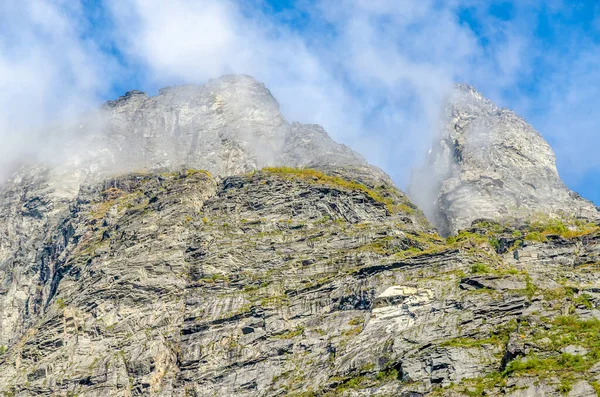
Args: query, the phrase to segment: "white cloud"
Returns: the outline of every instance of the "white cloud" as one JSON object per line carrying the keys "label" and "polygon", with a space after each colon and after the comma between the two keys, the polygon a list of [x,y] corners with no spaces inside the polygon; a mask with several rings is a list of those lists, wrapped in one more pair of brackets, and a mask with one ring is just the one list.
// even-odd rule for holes
{"label": "white cloud", "polygon": [[[434,1],[354,0],[296,2],[309,20],[299,28],[281,23],[280,17],[262,12],[263,0],[244,2],[233,0],[105,0],[114,26],[99,27],[90,35],[86,11],[80,1],[54,0],[5,1],[0,6],[0,136],[3,142],[0,153],[4,160],[21,156],[20,148],[39,148],[24,130],[99,104],[99,97],[110,89],[116,81],[135,75],[139,88],[153,90],[159,86],[193,82],[200,83],[225,73],[248,73],[265,82],[279,101],[288,120],[322,124],[335,139],[347,143],[392,175],[401,186],[407,185],[411,167],[425,154],[435,130],[443,98],[454,80],[470,82],[502,105],[515,107],[552,139],[566,174],[574,178],[596,165],[595,160],[576,161],[580,152],[596,158],[581,139],[569,139],[571,133],[592,140],[596,123],[590,103],[596,103],[597,69],[596,46],[567,58],[541,45],[535,34],[541,5],[533,0],[516,3],[510,21],[490,14],[492,3],[473,0]],[[560,65],[556,74],[544,77],[535,93],[520,89],[523,83],[540,76],[535,68],[540,59]],[[559,13],[565,10],[565,2],[551,1],[551,12]],[[588,121],[571,125],[568,131],[560,126],[572,120],[571,114]],[[462,17],[466,10],[476,22],[477,30]],[[121,61],[133,68],[127,71],[118,67]],[[114,44],[122,54],[116,54],[109,47]],[[546,105],[534,106],[538,100]]]}
{"label": "white cloud", "polygon": [[101,53],[92,42],[82,39],[79,27],[84,17],[80,3],[76,1],[56,1],[29,0],[25,2],[10,0],[0,3],[0,110],[0,165],[22,159],[26,153],[38,153],[48,146],[47,130],[40,135],[32,133],[35,129],[72,115],[97,103],[97,95],[105,86],[108,74],[112,67],[112,61]]}
{"label": "white cloud", "polygon": [[306,8],[313,21],[309,28],[300,33],[276,23],[268,16],[256,11],[243,10],[233,1],[191,1],[126,0],[112,2],[113,12],[120,24],[121,49],[148,69],[150,79],[160,85],[174,82],[200,82],[224,73],[248,73],[265,82],[281,103],[284,114],[291,120],[322,124],[333,137],[360,150],[372,162],[385,168],[402,183],[407,181],[412,163],[428,146],[443,96],[456,74],[478,50],[478,44],[469,29],[459,23],[451,7],[437,8],[433,2],[359,1],[319,2]]}

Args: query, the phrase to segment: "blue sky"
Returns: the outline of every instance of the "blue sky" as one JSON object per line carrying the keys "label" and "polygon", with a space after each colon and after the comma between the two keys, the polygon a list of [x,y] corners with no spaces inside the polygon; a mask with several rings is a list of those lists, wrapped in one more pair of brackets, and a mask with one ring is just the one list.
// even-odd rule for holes
{"label": "blue sky", "polygon": [[224,73],[248,73],[265,82],[279,101],[287,120],[322,124],[334,138],[349,145],[389,173],[402,189],[406,187],[412,168],[418,165],[433,140],[444,98],[454,81],[472,84],[498,104],[513,109],[539,130],[555,149],[560,173],[568,186],[600,205],[600,158],[597,154],[600,120],[600,6],[594,1],[360,0],[217,0],[25,0],[7,0],[0,4],[0,107],[0,136],[4,143],[0,156],[18,156],[20,148],[34,145],[22,131],[90,108],[135,88],[154,94],[162,86],[191,82],[200,83]]}

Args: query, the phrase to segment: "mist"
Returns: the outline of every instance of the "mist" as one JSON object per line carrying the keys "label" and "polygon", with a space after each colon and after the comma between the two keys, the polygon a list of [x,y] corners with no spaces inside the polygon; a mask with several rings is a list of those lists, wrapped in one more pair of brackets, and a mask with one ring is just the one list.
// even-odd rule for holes
{"label": "mist", "polygon": [[[75,123],[78,118],[100,107],[102,103],[136,87],[153,94],[162,86],[189,83],[202,83],[226,73],[248,73],[266,84],[277,99],[287,120],[320,124],[337,141],[345,143],[390,174],[399,187],[406,188],[413,169],[422,162],[438,130],[444,102],[454,82],[469,82],[500,105],[509,106],[532,122],[555,146],[562,175],[567,176],[567,184],[577,185],[586,174],[600,167],[600,161],[593,156],[582,160],[576,155],[590,144],[569,138],[574,132],[595,141],[590,131],[597,127],[600,116],[585,114],[585,124],[573,126],[565,122],[570,116],[567,110],[600,98],[592,87],[582,91],[587,76],[596,79],[596,56],[573,53],[572,61],[560,58],[561,48],[543,48],[535,32],[538,15],[556,16],[568,9],[568,4],[555,0],[542,7],[536,2],[521,2],[512,6],[510,18],[494,11],[500,2],[479,2],[470,0],[402,2],[387,0],[296,1],[288,8],[277,8],[267,1],[189,0],[107,0],[94,5],[81,1],[10,0],[0,5],[2,28],[0,32],[0,141],[0,173],[7,173],[11,164],[36,157],[57,161],[56,148],[71,147],[82,130],[47,127]],[[554,74],[539,77],[535,68],[558,60],[566,74],[579,59],[577,75],[563,81]],[[526,83],[535,80],[543,90],[529,87]],[[574,40],[583,32],[573,31]]]}

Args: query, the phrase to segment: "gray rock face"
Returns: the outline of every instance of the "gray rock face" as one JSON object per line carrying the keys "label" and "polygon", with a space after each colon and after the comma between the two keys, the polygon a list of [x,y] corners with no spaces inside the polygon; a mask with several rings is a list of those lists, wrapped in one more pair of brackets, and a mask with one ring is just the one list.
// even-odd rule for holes
{"label": "gray rock face", "polygon": [[430,151],[425,167],[414,174],[409,194],[425,211],[428,216],[444,235],[470,227],[472,221],[480,218],[521,222],[527,218],[539,214],[598,219],[598,213],[595,206],[564,186],[557,172],[554,153],[546,141],[524,120],[508,109],[499,108],[472,87],[458,84],[446,108],[445,121],[442,132]]}
{"label": "gray rock face", "polygon": [[89,173],[111,174],[116,171],[176,169],[184,168],[203,169],[221,177],[247,172],[269,166],[312,167],[341,166],[366,167],[371,168],[361,156],[347,147],[333,141],[319,125],[289,124],[281,115],[278,104],[266,87],[249,76],[229,75],[213,80],[201,86],[191,85],[163,88],[157,96],[149,97],[140,91],[132,91],[115,101],[107,102],[100,113],[78,125],[81,133],[89,142],[84,145],[90,165],[83,161]]}
{"label": "gray rock face", "polygon": [[[274,396],[307,393],[326,396],[423,395],[435,391],[444,396],[469,395],[483,388],[488,395],[561,395],[562,381],[534,366],[520,370],[515,362],[540,359],[568,368],[576,339],[580,373],[557,369],[557,375],[591,380],[597,372],[599,334],[600,282],[598,272],[585,265],[600,261],[600,230],[573,238],[532,241],[510,230],[492,235],[512,250],[494,251],[485,237],[446,242],[438,237],[402,193],[390,186],[357,189],[342,180],[307,171],[269,170],[217,180],[200,171],[132,174],[81,187],[76,199],[59,208],[44,201],[47,192],[33,180],[22,181],[24,190],[6,195],[5,214],[19,214],[4,224],[11,261],[2,263],[2,343],[7,350],[0,357],[0,391],[16,396],[63,395],[106,396]],[[570,392],[588,396],[590,385],[574,382]]]}
{"label": "gray rock face", "polygon": [[[190,86],[166,89],[154,99],[136,91],[106,105],[97,127],[82,122],[82,149],[62,163],[21,168],[0,190],[0,392],[6,396],[297,396],[529,396],[594,395],[600,371],[600,227],[579,224],[579,229],[519,228],[484,221],[455,237],[441,239],[420,211],[378,170],[347,148],[332,141],[320,127],[286,123],[267,90],[250,78],[229,76],[200,87]],[[141,172],[110,174],[128,168],[142,168]],[[255,169],[270,164],[287,167]]]}

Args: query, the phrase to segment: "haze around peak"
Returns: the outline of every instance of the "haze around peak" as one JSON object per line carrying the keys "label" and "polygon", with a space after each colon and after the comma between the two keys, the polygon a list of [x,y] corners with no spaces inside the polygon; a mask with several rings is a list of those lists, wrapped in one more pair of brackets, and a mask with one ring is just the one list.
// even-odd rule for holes
{"label": "haze around peak", "polygon": [[47,142],[51,133],[55,142],[71,141],[47,126],[58,124],[135,88],[155,95],[160,87],[186,83],[202,83],[226,73],[246,73],[265,83],[277,100],[287,120],[321,124],[335,140],[348,145],[390,174],[400,187],[406,188],[412,169],[421,163],[435,135],[443,109],[443,103],[456,81],[471,84],[500,106],[507,106],[526,118],[551,143],[557,155],[559,171],[568,186],[598,203],[600,198],[593,186],[600,181],[600,161],[595,153],[600,116],[595,111],[600,97],[598,44],[600,36],[599,10],[595,4],[560,1],[539,2],[477,1],[470,0],[399,2],[393,0],[317,1],[254,0],[247,2],[228,0],[171,1],[145,0],[108,0],[97,2],[53,0],[9,0],[0,4],[0,114],[1,164],[5,164],[34,155],[52,158],[55,152]]}

